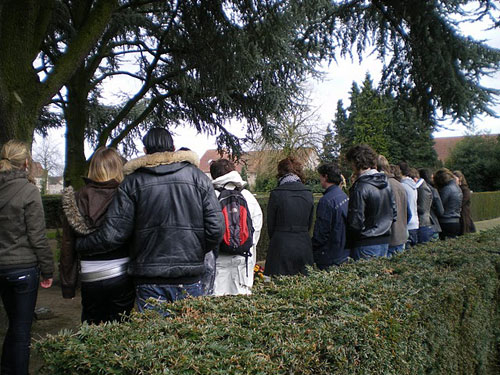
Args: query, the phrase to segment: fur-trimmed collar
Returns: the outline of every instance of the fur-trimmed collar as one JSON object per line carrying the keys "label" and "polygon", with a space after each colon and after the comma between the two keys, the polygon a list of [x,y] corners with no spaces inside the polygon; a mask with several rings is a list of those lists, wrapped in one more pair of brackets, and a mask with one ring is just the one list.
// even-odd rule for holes
{"label": "fur-trimmed collar", "polygon": [[134,172],[138,169],[144,167],[150,168],[155,167],[162,165],[166,165],[178,162],[187,162],[196,166],[199,167],[199,159],[197,154],[191,151],[179,151],[175,152],[162,152],[150,154],[131,160],[126,163],[123,168],[123,172],[126,176]]}
{"label": "fur-trimmed collar", "polygon": [[62,201],[62,207],[69,224],[74,231],[81,235],[87,235],[95,231],[96,229],[91,227],[87,222],[84,217],[79,210],[77,204],[73,187],[69,186],[63,190]]}

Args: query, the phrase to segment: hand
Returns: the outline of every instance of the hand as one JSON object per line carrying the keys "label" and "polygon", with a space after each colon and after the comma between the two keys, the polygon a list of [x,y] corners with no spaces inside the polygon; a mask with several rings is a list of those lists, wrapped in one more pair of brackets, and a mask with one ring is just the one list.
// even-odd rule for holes
{"label": "hand", "polygon": [[53,282],[53,278],[50,278],[48,279],[43,280],[40,282],[40,286],[43,288],[49,288],[51,287]]}

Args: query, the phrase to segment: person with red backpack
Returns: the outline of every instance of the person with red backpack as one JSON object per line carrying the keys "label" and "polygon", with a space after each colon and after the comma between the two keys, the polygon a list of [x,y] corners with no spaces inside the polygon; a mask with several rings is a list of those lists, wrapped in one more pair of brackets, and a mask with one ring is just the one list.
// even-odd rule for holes
{"label": "person with red backpack", "polygon": [[262,211],[258,202],[251,192],[244,188],[246,183],[235,169],[234,163],[226,159],[220,159],[211,163],[210,170],[216,194],[220,202],[226,226],[224,236],[218,248],[214,287],[214,296],[225,295],[250,294],[253,284],[254,268],[256,261],[256,248],[260,235],[263,219]]}

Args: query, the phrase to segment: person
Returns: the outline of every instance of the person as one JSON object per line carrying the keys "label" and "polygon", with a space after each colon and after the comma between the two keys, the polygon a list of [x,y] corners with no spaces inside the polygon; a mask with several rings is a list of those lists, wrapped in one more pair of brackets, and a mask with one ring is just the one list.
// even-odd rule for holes
{"label": "person", "polygon": [[150,297],[160,302],[170,302],[190,296],[201,296],[203,292],[201,278],[205,270],[204,262],[205,254],[216,247],[222,238],[224,231],[224,222],[219,203],[210,180],[197,166],[199,162],[197,155],[191,151],[175,151],[171,134],[164,128],[151,128],[143,139],[146,155],[127,162],[124,167],[125,179],[120,185],[108,209],[104,222],[98,230],[86,236],[77,239],[77,249],[81,255],[99,254],[110,251],[127,243],[130,243],[130,260],[127,271],[133,278],[136,289],[136,303],[139,312],[148,309],[161,310],[161,307],[146,302]]}
{"label": "person", "polygon": [[314,203],[312,192],[303,184],[304,178],[301,163],[293,157],[288,157],[278,162],[278,187],[271,191],[268,203],[267,214],[267,227],[270,240],[266,260],[264,273],[266,276],[306,274],[306,267],[313,264],[312,246],[309,231],[312,227]]}
{"label": "person", "polygon": [[426,168],[420,168],[419,173],[420,177],[426,182],[432,193],[432,201],[430,213],[430,217],[432,228],[432,240],[434,241],[439,239],[439,233],[441,233],[441,226],[440,228],[438,217],[442,215],[444,211],[441,199],[437,190],[433,185],[432,180],[433,176],[430,170]]}
{"label": "person", "polygon": [[456,238],[460,233],[460,218],[462,202],[462,192],[455,180],[455,177],[449,169],[445,168],[440,168],[434,175],[434,182],[439,192],[443,207],[443,214],[439,217],[439,221],[442,231],[440,234],[440,239],[444,240],[448,238]]}
{"label": "person", "polygon": [[402,175],[403,176],[401,182],[406,191],[408,203],[408,239],[405,248],[409,248],[416,245],[418,242],[418,230],[419,226],[418,207],[418,196],[417,187],[414,178],[417,175],[410,176],[411,172],[409,165],[405,162],[400,162],[399,165]]}
{"label": "person", "polygon": [[397,219],[397,210],[392,191],[386,175],[376,170],[377,155],[371,147],[365,144],[360,144],[349,149],[346,155],[347,161],[351,164],[356,178],[349,191],[348,221],[348,236],[352,242],[351,257],[356,260],[387,256],[393,222]]}
{"label": "person", "polygon": [[461,229],[460,234],[472,233],[476,232],[475,224],[472,219],[471,210],[471,190],[470,190],[466,179],[463,173],[459,170],[455,170],[453,173],[459,180],[459,186],[462,192],[463,199],[462,200],[462,206],[461,210],[460,223]]}
{"label": "person", "polygon": [[80,271],[82,313],[81,320],[91,324],[121,320],[122,315],[128,315],[134,306],[135,294],[133,282],[127,273],[128,255],[128,246],[124,245],[109,252],[92,255],[82,255],[79,261],[74,246],[76,235],[86,235],[96,230],[102,223],[108,207],[117,190],[119,184],[123,179],[123,159],[116,150],[112,148],[100,147],[94,154],[90,162],[88,177],[84,178],[85,186],[75,193],[71,186],[64,190],[62,200],[65,217],[63,221],[63,235],[59,267],[63,298],[74,298],[78,279],[78,267]]}
{"label": "person", "polygon": [[254,274],[253,270],[256,263],[257,255],[257,244],[259,240],[263,222],[263,214],[259,204],[253,194],[245,188],[246,182],[242,179],[240,174],[236,171],[234,163],[226,159],[218,159],[210,164],[210,173],[212,177],[217,196],[220,194],[219,189],[240,190],[247,203],[254,231],[252,245],[250,252],[251,256],[246,260],[244,256],[238,255],[231,255],[218,252],[218,256],[216,262],[215,272],[214,295],[218,296],[225,295],[250,294],[254,280]]}
{"label": "person", "polygon": [[8,328],[4,338],[1,365],[1,374],[27,374],[28,370],[30,351],[31,329],[38,292],[38,282],[43,289],[51,287],[53,279],[53,256],[46,237],[45,220],[41,196],[30,175],[31,157],[28,147],[25,143],[15,140],[11,140],[3,144],[0,155],[0,293],[8,320]]}
{"label": "person", "polygon": [[383,155],[379,155],[377,159],[377,170],[386,174],[389,184],[391,188],[396,206],[397,213],[396,220],[392,223],[391,232],[387,256],[391,257],[403,251],[408,237],[407,222],[407,209],[408,211],[407,197],[405,189],[392,172],[387,159]]}
{"label": "person", "polygon": [[346,247],[346,228],[348,205],[348,196],[341,190],[342,179],[342,175],[336,163],[321,164],[317,170],[319,174],[321,186],[325,190],[317,205],[316,214],[316,218],[312,240],[314,264],[321,270],[325,270],[333,266],[339,266],[347,261],[351,251]]}
{"label": "person", "polygon": [[417,210],[419,223],[419,227],[417,233],[417,239],[419,244],[427,243],[432,239],[434,232],[430,216],[433,198],[433,195],[431,189],[423,178],[419,174],[418,170],[411,168],[411,174],[414,178],[415,184],[417,188]]}

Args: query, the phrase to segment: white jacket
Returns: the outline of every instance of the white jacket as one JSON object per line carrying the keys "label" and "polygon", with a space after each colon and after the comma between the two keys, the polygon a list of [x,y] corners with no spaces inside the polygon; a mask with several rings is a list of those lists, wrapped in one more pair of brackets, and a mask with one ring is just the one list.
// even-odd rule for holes
{"label": "white jacket", "polygon": [[[263,215],[259,204],[251,192],[246,189],[242,189],[242,194],[246,200],[249,210],[254,228],[253,243],[251,250],[252,255],[248,260],[248,275],[244,256],[219,254],[216,263],[216,273],[214,289],[214,295],[221,295],[251,294],[251,289],[253,285],[254,268],[256,261],[256,250],[262,227],[263,221]],[[224,188],[232,191],[236,187],[240,188],[246,185],[237,171],[233,171],[217,178],[213,182],[215,188]],[[220,193],[216,190],[217,197]]]}
{"label": "white jacket", "polygon": [[411,214],[411,218],[407,225],[408,230],[414,230],[419,228],[418,210],[417,201],[418,197],[417,186],[415,182],[412,178],[408,177],[403,177],[401,182],[407,194],[408,202],[409,209]]}

